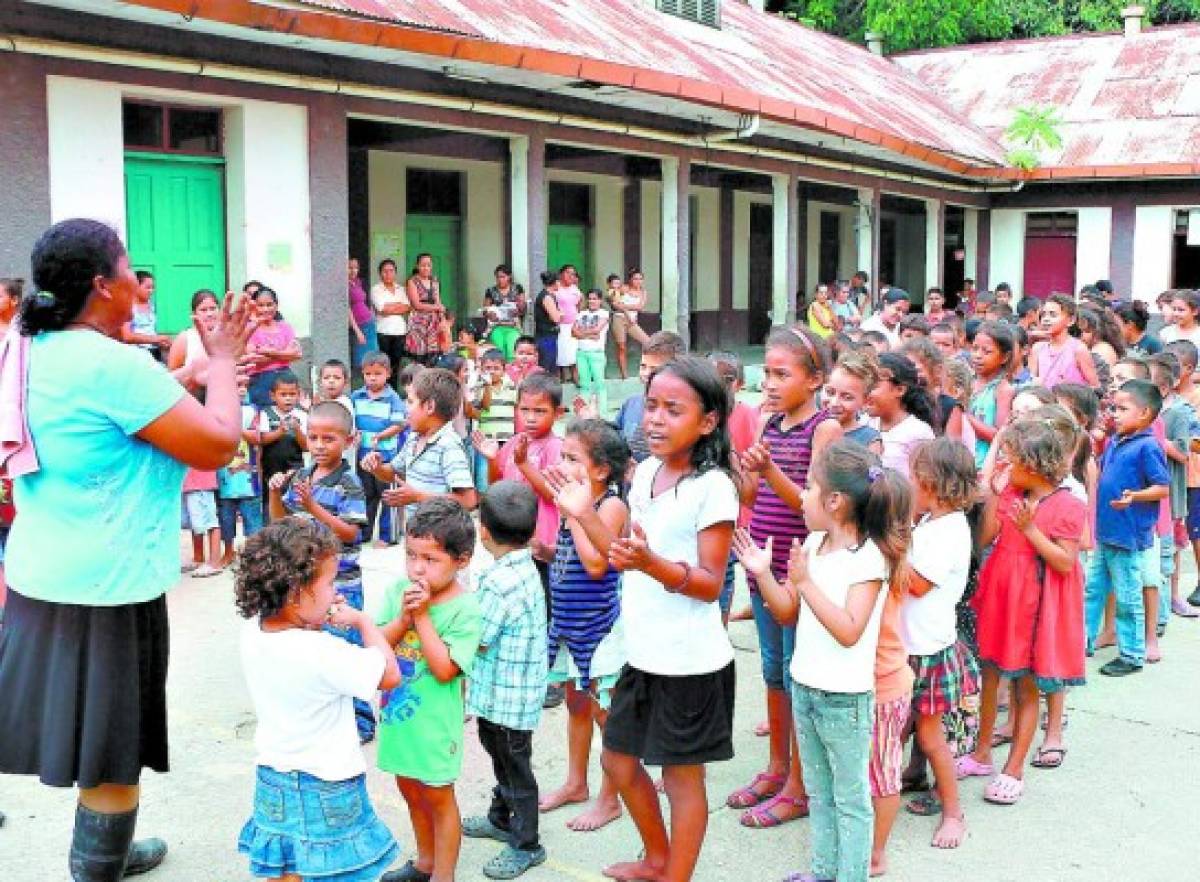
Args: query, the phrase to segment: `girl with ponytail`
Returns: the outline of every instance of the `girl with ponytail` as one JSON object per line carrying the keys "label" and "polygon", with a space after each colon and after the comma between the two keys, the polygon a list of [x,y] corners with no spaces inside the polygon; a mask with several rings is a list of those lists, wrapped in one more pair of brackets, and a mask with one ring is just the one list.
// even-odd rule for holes
{"label": "girl with ponytail", "polygon": [[843,882],[867,882],[872,858],[873,816],[869,769],[880,759],[871,751],[877,646],[887,603],[898,601],[907,581],[906,555],[911,525],[912,497],[907,479],[896,470],[883,467],[877,455],[845,439],[831,444],[812,464],[801,502],[810,533],[803,544],[793,539],[787,576],[781,585],[771,572],[773,538],[760,549],[745,529],[735,533],[734,550],[753,577],[771,614],[784,623],[796,622],[796,644],[790,668],[792,705],[799,736],[799,753],[808,792],[812,835],[812,877]]}

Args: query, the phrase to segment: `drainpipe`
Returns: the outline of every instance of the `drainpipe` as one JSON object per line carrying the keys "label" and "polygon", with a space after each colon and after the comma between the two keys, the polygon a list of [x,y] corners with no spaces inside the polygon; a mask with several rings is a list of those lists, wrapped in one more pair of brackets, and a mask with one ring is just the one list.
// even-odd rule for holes
{"label": "drainpipe", "polygon": [[882,57],[884,54],[884,35],[878,32],[868,31],[864,36],[867,48],[871,53]]}
{"label": "drainpipe", "polygon": [[739,125],[737,129],[731,130],[710,135],[703,135],[700,139],[704,147],[710,144],[748,139],[757,133],[760,127],[761,121],[760,114],[744,114],[739,116]]}
{"label": "drainpipe", "polygon": [[1134,5],[1125,8],[1121,10],[1121,14],[1124,21],[1124,33],[1125,37],[1133,37],[1139,35],[1142,31],[1142,24],[1145,13],[1145,7]]}

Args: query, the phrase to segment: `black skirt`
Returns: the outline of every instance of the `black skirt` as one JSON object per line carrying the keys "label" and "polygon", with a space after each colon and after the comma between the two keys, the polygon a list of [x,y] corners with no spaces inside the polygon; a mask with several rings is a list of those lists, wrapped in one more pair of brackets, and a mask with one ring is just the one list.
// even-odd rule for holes
{"label": "black skirt", "polygon": [[104,784],[137,785],[143,767],[165,773],[168,769],[166,686],[169,651],[169,628],[165,596],[141,603],[108,607],[53,603],[25,597],[10,587],[0,641],[0,773],[37,775],[43,783],[53,786],[89,788]]}

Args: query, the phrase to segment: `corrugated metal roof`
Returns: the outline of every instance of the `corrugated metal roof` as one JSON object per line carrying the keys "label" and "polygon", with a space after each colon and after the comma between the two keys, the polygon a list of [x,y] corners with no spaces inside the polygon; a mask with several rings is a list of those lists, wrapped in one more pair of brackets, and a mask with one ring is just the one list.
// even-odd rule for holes
{"label": "corrugated metal roof", "polygon": [[970,123],[911,74],[862,48],[779,17],[758,12],[739,0],[726,0],[722,9],[722,28],[714,29],[662,13],[641,0],[407,0],[299,0],[302,5],[511,46],[550,51],[705,82],[725,92],[740,90],[760,98],[801,105],[936,151],[987,165],[1003,163],[1003,151],[994,139]]}
{"label": "corrugated metal roof", "polygon": [[1155,28],[1127,38],[1124,34],[1085,35],[985,44],[896,55],[893,61],[914,73],[989,134],[999,139],[1018,107],[1055,105],[1061,110],[1064,146],[1057,154],[1043,158],[1043,167],[1068,168],[1196,163],[1200,156],[1200,24]]}

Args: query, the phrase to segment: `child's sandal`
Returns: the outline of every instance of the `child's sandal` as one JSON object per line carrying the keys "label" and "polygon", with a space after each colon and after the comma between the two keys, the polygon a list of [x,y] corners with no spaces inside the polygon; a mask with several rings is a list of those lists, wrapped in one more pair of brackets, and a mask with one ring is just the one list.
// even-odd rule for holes
{"label": "child's sandal", "polygon": [[[782,789],[786,781],[786,776],[780,774],[758,773],[750,784],[730,794],[726,801],[727,806],[734,808],[748,809],[759,805],[775,797]],[[761,785],[768,785],[763,789],[756,789]]]}

